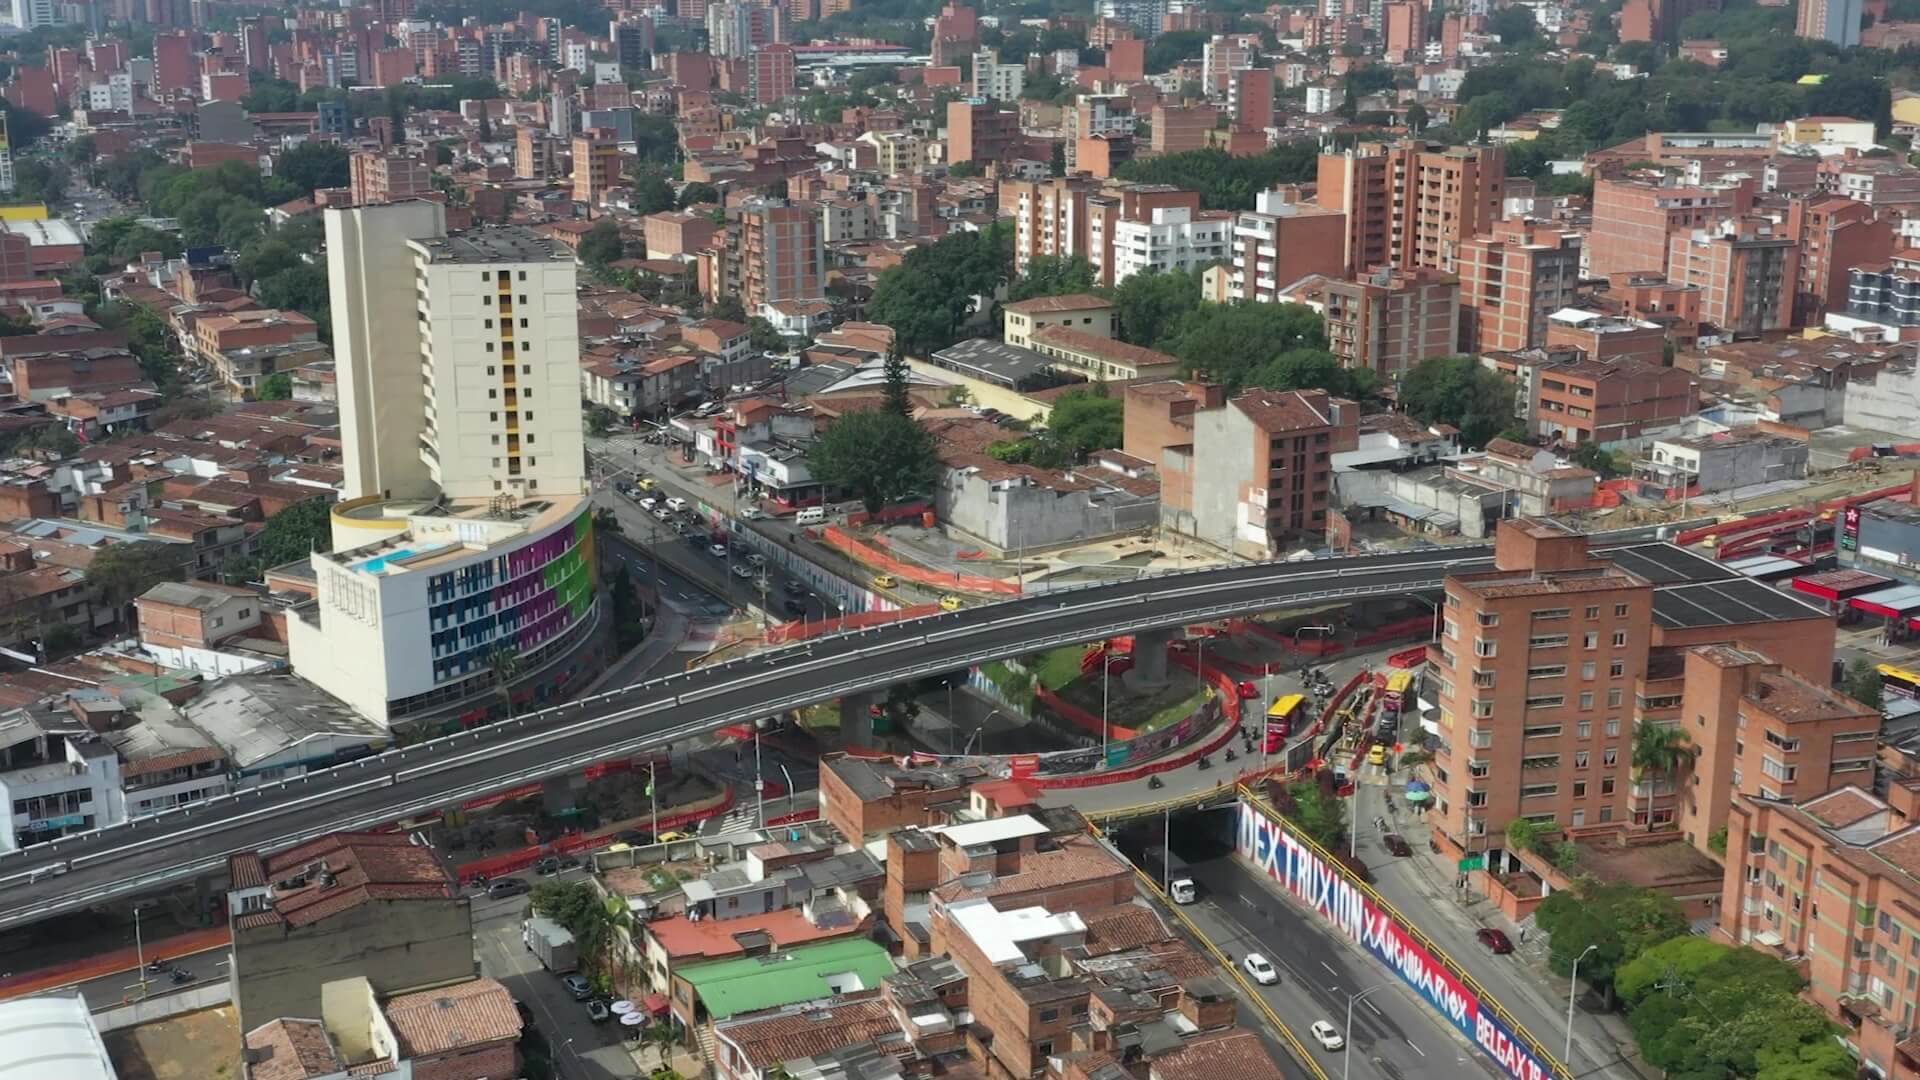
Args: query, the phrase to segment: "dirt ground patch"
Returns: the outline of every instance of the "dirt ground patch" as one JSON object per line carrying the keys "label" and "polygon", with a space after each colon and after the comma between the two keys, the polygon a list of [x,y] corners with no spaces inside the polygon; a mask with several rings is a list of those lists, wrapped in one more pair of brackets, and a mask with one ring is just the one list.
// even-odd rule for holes
{"label": "dirt ground patch", "polygon": [[105,1034],[104,1042],[120,1080],[238,1080],[242,1075],[236,1014],[231,1004]]}

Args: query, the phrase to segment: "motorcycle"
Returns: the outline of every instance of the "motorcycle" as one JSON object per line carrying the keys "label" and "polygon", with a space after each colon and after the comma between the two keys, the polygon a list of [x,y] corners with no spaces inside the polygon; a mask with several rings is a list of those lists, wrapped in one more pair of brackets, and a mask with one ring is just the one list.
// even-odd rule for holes
{"label": "motorcycle", "polygon": [[1237,759],[1237,755],[1233,749],[1230,747],[1225,750],[1224,755],[1226,761],[1231,762]]}
{"label": "motorcycle", "polygon": [[177,968],[172,970],[170,978],[173,983],[177,985],[194,981],[195,976],[190,970],[183,968]]}
{"label": "motorcycle", "polygon": [[1198,760],[1198,768],[1202,770],[1210,769],[1212,765],[1210,758],[1207,756],[1201,756]]}
{"label": "motorcycle", "polygon": [[1163,781],[1157,775],[1149,777],[1147,785],[1149,789],[1156,790],[1164,787]]}
{"label": "motorcycle", "polygon": [[165,959],[157,959],[147,963],[145,967],[146,974],[157,975],[167,972],[171,967],[171,962]]}

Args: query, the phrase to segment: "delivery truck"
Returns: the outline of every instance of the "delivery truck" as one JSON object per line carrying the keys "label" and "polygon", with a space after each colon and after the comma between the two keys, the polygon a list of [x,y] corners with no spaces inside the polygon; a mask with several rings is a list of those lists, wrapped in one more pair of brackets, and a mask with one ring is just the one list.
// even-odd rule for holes
{"label": "delivery truck", "polygon": [[547,970],[556,974],[572,973],[577,967],[577,952],[574,938],[568,931],[552,920],[536,916],[523,921],[523,942],[529,951],[533,952]]}

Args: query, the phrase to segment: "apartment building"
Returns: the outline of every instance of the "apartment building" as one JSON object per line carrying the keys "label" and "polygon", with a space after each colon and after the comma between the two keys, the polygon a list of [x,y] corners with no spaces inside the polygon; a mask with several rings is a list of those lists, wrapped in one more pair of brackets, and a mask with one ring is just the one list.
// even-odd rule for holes
{"label": "apartment building", "polygon": [[1067,170],[1071,173],[1081,168],[1078,158],[1078,146],[1081,140],[1100,138],[1113,135],[1131,135],[1138,119],[1131,96],[1125,94],[1081,94],[1072,109],[1064,111],[1062,118],[1066,129],[1065,150]]}
{"label": "apartment building", "polygon": [[1103,261],[1095,264],[1097,280],[1104,285],[1117,285],[1139,272],[1188,272],[1228,256],[1235,215],[1227,211],[1198,211],[1188,206],[1153,208],[1146,219],[1131,219],[1101,211],[1098,197],[1090,201],[1089,246],[1091,253]]}
{"label": "apartment building", "polygon": [[1156,156],[1205,148],[1210,133],[1215,129],[1219,112],[1211,104],[1163,105],[1154,106],[1149,115],[1150,129],[1149,147]]}
{"label": "apartment building", "polygon": [[1666,274],[1677,284],[1700,287],[1702,319],[1738,337],[1755,337],[1787,329],[1792,325],[1799,261],[1798,238],[1764,217],[1744,216],[1705,227],[1677,232],[1670,237]]}
{"label": "apartment building", "polygon": [[1333,278],[1342,277],[1345,263],[1341,253],[1346,233],[1345,214],[1312,204],[1283,199],[1281,192],[1271,191],[1258,194],[1255,210],[1240,212],[1234,220],[1227,265],[1210,269],[1203,279],[1203,296],[1212,303],[1239,300],[1277,303],[1282,291],[1294,283],[1315,274]]}
{"label": "apartment building", "polygon": [[1556,223],[1523,220],[1499,221],[1488,234],[1464,240],[1459,249],[1458,271],[1460,291],[1462,348],[1477,352],[1504,352],[1536,347],[1544,342],[1550,316],[1573,302],[1580,274],[1581,237]]}
{"label": "apartment building", "polygon": [[[194,322],[194,356],[219,376],[223,384],[236,393],[252,393],[261,379],[283,369],[290,370],[326,351],[318,342],[318,328],[310,318],[296,311],[257,309],[203,317]],[[279,353],[281,362],[260,363],[261,359]],[[289,351],[289,347],[303,345],[310,349]]]}
{"label": "apartment building", "polygon": [[1022,138],[1018,112],[993,102],[981,100],[960,100],[947,102],[946,121],[946,161],[950,164],[970,161],[982,163],[1007,160]]}
{"label": "apartment building", "polygon": [[751,199],[741,205],[736,223],[737,242],[729,246],[728,259],[737,262],[740,297],[748,313],[764,315],[763,308],[776,302],[821,300],[825,295],[826,267],[819,206],[811,203],[795,203],[774,199]]}
{"label": "apartment building", "polygon": [[1004,305],[1003,341],[1007,344],[1023,348],[1035,348],[1034,341],[1040,330],[1051,328],[1069,329],[1085,334],[1110,340],[1118,330],[1118,311],[1112,302],[1092,294],[1071,294],[1033,298]]}
{"label": "apartment building", "polygon": [[1345,367],[1371,369],[1386,384],[1401,376],[1424,359],[1458,351],[1462,299],[1460,282],[1454,275],[1423,267],[1409,271],[1380,267],[1353,281],[1328,277],[1306,287],[1304,297],[1323,309],[1330,349]]}
{"label": "apartment building", "polygon": [[1255,388],[1228,400],[1217,386],[1200,383],[1163,382],[1129,385],[1125,415],[1125,452],[1158,464],[1162,480],[1162,525],[1227,551],[1256,558],[1273,558],[1302,543],[1318,543],[1326,528],[1327,513],[1332,507],[1332,454],[1353,449],[1357,442],[1358,406],[1318,390],[1282,391]]}
{"label": "apartment building", "polygon": [[422,157],[407,154],[360,151],[350,158],[350,184],[354,204],[363,205],[424,197],[433,191],[431,180],[431,168]]}
{"label": "apartment building", "polygon": [[548,133],[528,124],[522,124],[516,129],[514,177],[522,179],[548,179],[558,175],[560,141]]}
{"label": "apartment building", "polygon": [[999,62],[999,51],[995,49],[983,49],[972,56],[972,97],[996,102],[1017,103],[1024,88],[1025,68],[1023,64],[1003,64]]}
{"label": "apartment building", "polygon": [[757,106],[774,106],[793,96],[796,91],[796,54],[793,46],[784,44],[771,44],[755,50],[747,60],[749,97]]}
{"label": "apartment building", "polygon": [[1669,238],[1750,211],[1753,199],[1752,182],[1709,187],[1658,184],[1597,176],[1593,196],[1593,220],[1585,247],[1587,276],[1606,277],[1619,273],[1668,273]]}
{"label": "apartment building", "polygon": [[1828,42],[1843,48],[1859,46],[1863,7],[1861,0],[1804,0],[1796,10],[1795,34],[1799,37]]}
{"label": "apartment building", "polygon": [[623,184],[623,158],[616,131],[610,128],[594,128],[579,132],[572,137],[572,200],[590,207],[597,207],[610,189]]}
{"label": "apartment building", "polygon": [[1504,194],[1504,153],[1498,146],[1442,147],[1413,139],[1394,144],[1366,143],[1344,151],[1319,156],[1316,198],[1320,205],[1347,214],[1348,233],[1343,251],[1348,276],[1382,265],[1405,269],[1424,267],[1453,272],[1461,243],[1485,232],[1500,218]]}
{"label": "apartment building", "polygon": [[[1435,690],[1436,837],[1458,851],[1500,851],[1506,824],[1519,817],[1572,830],[1625,829],[1688,831],[1693,844],[1705,844],[1711,829],[1700,830],[1739,783],[1760,783],[1762,728],[1812,724],[1836,730],[1860,728],[1823,690],[1834,650],[1830,615],[1761,583],[1731,575],[1699,556],[1658,542],[1593,555],[1584,537],[1547,518],[1502,521],[1495,539],[1495,570],[1448,576],[1440,640],[1428,648]],[[1635,726],[1642,722],[1679,727],[1698,753],[1691,775],[1646,778],[1635,788],[1631,759]],[[1753,734],[1742,734],[1742,709]]]}
{"label": "apartment building", "polygon": [[1796,238],[1799,255],[1792,319],[1793,326],[1819,325],[1827,311],[1844,311],[1848,300],[1848,272],[1853,267],[1886,261],[1895,249],[1894,223],[1887,217],[1881,217],[1873,205],[1836,195],[1792,199],[1788,206],[1786,233]]}
{"label": "apartment building", "polygon": [[1608,315],[1574,308],[1562,308],[1549,315],[1543,346],[1550,355],[1576,349],[1584,360],[1610,364],[1623,362],[1655,366],[1664,365],[1667,337],[1665,329],[1657,323],[1629,317]]}
{"label": "apartment building", "polygon": [[1777,800],[1742,794],[1729,812],[1722,897],[1716,930],[1728,939],[1798,962],[1809,983],[1805,994],[1842,1027],[1840,1038],[1857,1054],[1864,1073],[1899,1080],[1920,1078],[1920,1044],[1913,1037],[1920,1000],[1912,984],[1920,977],[1920,818],[1920,787],[1910,780],[1894,781],[1881,798],[1864,776],[1859,781],[1809,797]]}
{"label": "apartment building", "polygon": [[1692,416],[1698,408],[1693,375],[1683,370],[1639,363],[1599,363],[1585,360],[1536,366],[1530,381],[1531,407],[1527,410],[1533,430],[1542,438],[1574,445],[1592,442],[1605,446],[1629,442]]}

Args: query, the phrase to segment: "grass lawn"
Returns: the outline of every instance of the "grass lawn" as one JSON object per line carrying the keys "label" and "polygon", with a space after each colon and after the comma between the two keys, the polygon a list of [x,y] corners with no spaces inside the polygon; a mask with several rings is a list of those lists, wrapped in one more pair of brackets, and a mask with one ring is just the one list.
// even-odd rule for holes
{"label": "grass lawn", "polygon": [[837,701],[804,707],[798,711],[801,726],[811,731],[838,731],[841,719]]}
{"label": "grass lawn", "polygon": [[1207,692],[1205,688],[1198,688],[1190,696],[1160,709],[1143,724],[1136,727],[1136,731],[1143,734],[1153,732],[1177,722],[1191,714],[1205,698]]}
{"label": "grass lawn", "polygon": [[1080,677],[1080,660],[1085,651],[1084,646],[1065,646],[1038,655],[1037,661],[1031,668],[1040,684],[1049,690],[1056,691]]}

